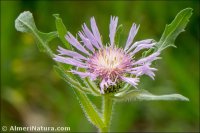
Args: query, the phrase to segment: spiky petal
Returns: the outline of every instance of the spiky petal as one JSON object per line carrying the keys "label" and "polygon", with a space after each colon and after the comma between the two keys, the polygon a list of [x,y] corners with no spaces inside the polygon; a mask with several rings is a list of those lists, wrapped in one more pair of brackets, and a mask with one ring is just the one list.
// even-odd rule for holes
{"label": "spiky petal", "polygon": [[[147,39],[139,41],[133,43],[133,40],[137,33],[139,28],[140,27],[135,25],[137,24],[133,24],[130,30],[128,38],[124,49],[115,47],[115,42],[114,42],[117,26],[118,21],[118,17],[111,17],[109,29],[110,31],[109,35],[110,41],[110,46],[104,46],[97,26],[94,17],[91,18],[91,25],[92,33],[85,23],[82,27],[83,31],[78,32],[79,38],[80,36],[81,41],[78,41],[72,34],[68,32],[66,36],[67,41],[75,48],[81,53],[73,51],[67,50],[61,47],[58,47],[59,54],[54,56],[54,60],[67,64],[69,64],[77,67],[76,70],[71,70],[72,73],[78,75],[82,78],[88,77],[92,80],[96,80],[96,79],[100,80],[100,92],[103,94],[106,89],[110,86],[116,85],[119,81],[123,81],[128,83],[137,88],[138,83],[139,81],[139,77],[143,75],[147,75],[153,79],[155,75],[154,72],[158,69],[150,67],[153,61],[159,59],[160,52],[158,51],[147,56],[139,59],[135,59],[135,55],[142,50],[147,50],[151,48],[155,45],[155,41],[152,39]],[[81,71],[78,68],[82,68]]]}

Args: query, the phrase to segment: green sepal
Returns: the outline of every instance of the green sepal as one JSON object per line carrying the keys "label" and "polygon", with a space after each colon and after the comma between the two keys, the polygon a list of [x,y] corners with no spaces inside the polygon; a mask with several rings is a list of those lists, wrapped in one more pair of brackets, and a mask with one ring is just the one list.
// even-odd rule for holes
{"label": "green sepal", "polygon": [[90,89],[92,92],[94,96],[101,96],[99,89],[93,81],[92,81],[87,77],[83,79],[83,80]]}

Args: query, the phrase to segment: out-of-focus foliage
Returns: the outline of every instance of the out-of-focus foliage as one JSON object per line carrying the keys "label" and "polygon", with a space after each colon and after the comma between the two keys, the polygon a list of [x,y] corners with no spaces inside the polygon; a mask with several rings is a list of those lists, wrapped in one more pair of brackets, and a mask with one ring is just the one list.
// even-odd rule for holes
{"label": "out-of-focus foliage", "polygon": [[[124,1],[114,1],[102,2],[98,1],[94,2],[90,1],[86,2],[54,1],[51,2],[45,1],[28,2],[24,1],[1,1],[1,124],[6,126],[15,125],[21,126],[28,125],[63,126],[70,126],[72,131],[95,131],[92,125],[88,123],[71,88],[62,81],[53,69],[54,61],[44,54],[39,52],[34,38],[30,35],[17,32],[14,27],[14,20],[22,11],[29,10],[33,13],[38,29],[45,32],[55,31],[56,27],[55,23],[55,19],[52,14],[58,13],[69,31],[75,35],[85,21],[88,25],[90,17],[95,16],[97,23],[105,44],[108,40],[108,30],[110,15],[115,15],[119,17],[119,23],[123,25],[122,39],[120,37],[120,45],[123,46],[126,37],[133,22],[141,25],[136,40],[147,38],[152,38],[158,41],[167,23],[170,23],[177,13],[181,10],[187,7],[193,8],[193,14],[186,28],[186,32],[181,33],[175,42],[176,48],[169,48],[163,52],[161,61],[156,61],[156,67],[160,70],[156,73],[155,82],[147,77],[143,77],[139,87],[147,90],[155,94],[178,93],[182,94],[190,99],[190,102],[168,101],[135,102],[119,103],[115,105],[115,111],[112,118],[112,122],[111,131],[163,131],[186,132],[199,131],[199,35],[199,11],[198,2],[183,1],[179,2],[155,1],[138,1],[134,2]],[[62,44],[64,46],[60,40],[56,39],[50,44],[53,49]],[[97,98],[91,96],[91,98],[100,108],[101,104]]]}

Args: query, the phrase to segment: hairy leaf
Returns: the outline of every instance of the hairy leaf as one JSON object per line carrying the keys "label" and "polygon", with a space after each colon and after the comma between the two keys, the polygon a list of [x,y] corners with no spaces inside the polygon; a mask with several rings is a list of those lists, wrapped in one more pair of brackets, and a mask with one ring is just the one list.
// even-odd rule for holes
{"label": "hairy leaf", "polygon": [[65,81],[73,87],[75,88],[74,91],[81,105],[84,112],[88,118],[91,123],[98,127],[99,127],[103,128],[104,126],[104,125],[103,121],[102,121],[100,116],[96,109],[96,108],[89,99],[86,94],[83,93],[90,93],[90,91],[86,88],[82,87],[78,82],[69,77],[69,75],[65,74],[65,72],[60,68],[56,66],[54,67],[56,71],[57,73],[58,71],[58,73],[64,81]]}
{"label": "hairy leaf", "polygon": [[166,26],[164,31],[162,35],[160,40],[159,41],[156,45],[157,50],[161,51],[166,48],[170,46],[175,46],[174,43],[177,36],[182,32],[183,32],[186,26],[189,21],[190,16],[191,18],[192,12],[192,8],[188,8],[184,9],[178,13],[174,20],[173,20],[171,24],[167,25]]}
{"label": "hairy leaf", "polygon": [[86,95],[75,89],[76,90],[74,90],[78,100],[79,100],[80,103],[83,110],[86,115],[86,116],[90,122],[96,126],[101,129],[105,127],[105,125],[101,118],[99,113],[96,108],[96,106],[92,104],[92,103],[87,96],[88,95]]}
{"label": "hairy leaf", "polygon": [[162,100],[166,101],[171,100],[189,101],[189,99],[179,94],[175,94],[161,95],[156,95],[152,94],[145,90],[134,90],[130,91],[126,93],[120,93],[116,94],[113,98],[118,101],[141,101],[145,100],[147,101],[158,100]]}
{"label": "hairy leaf", "polygon": [[26,11],[22,13],[21,13],[15,21],[15,28],[19,31],[21,32],[32,33],[37,40],[39,49],[44,52],[46,52],[51,56],[53,56],[53,54],[46,45],[47,45],[48,42],[57,37],[57,32],[55,31],[56,32],[44,33],[39,31],[36,26],[34,21],[32,13],[28,12],[30,11]]}

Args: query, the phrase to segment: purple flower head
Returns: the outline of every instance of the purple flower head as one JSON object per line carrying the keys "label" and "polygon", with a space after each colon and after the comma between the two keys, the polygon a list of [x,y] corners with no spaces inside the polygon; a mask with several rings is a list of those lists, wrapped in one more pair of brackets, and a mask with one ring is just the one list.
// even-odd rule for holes
{"label": "purple flower head", "polygon": [[104,46],[95,20],[93,16],[91,19],[91,31],[84,23],[82,27],[83,31],[79,31],[78,34],[81,40],[82,41],[78,41],[72,34],[68,32],[66,36],[66,39],[78,52],[67,50],[59,46],[58,49],[59,54],[55,56],[54,60],[67,64],[75,66],[78,68],[83,68],[81,72],[79,69],[71,70],[71,72],[78,75],[82,78],[88,77],[92,80],[99,80],[100,92],[103,94],[108,87],[111,86],[116,85],[119,81],[123,81],[128,83],[135,87],[137,86],[139,81],[139,77],[143,75],[147,75],[153,79],[155,75],[154,73],[157,69],[150,67],[153,61],[159,58],[159,51],[153,53],[143,58],[135,59],[135,55],[142,50],[147,50],[154,47],[155,43],[152,39],[148,39],[139,41],[133,43],[134,38],[139,30],[139,26],[137,26],[134,22],[131,28],[124,48],[119,48],[115,46],[115,37],[117,26],[118,21],[118,17],[111,17],[109,28],[109,35],[110,41],[107,46]]}

